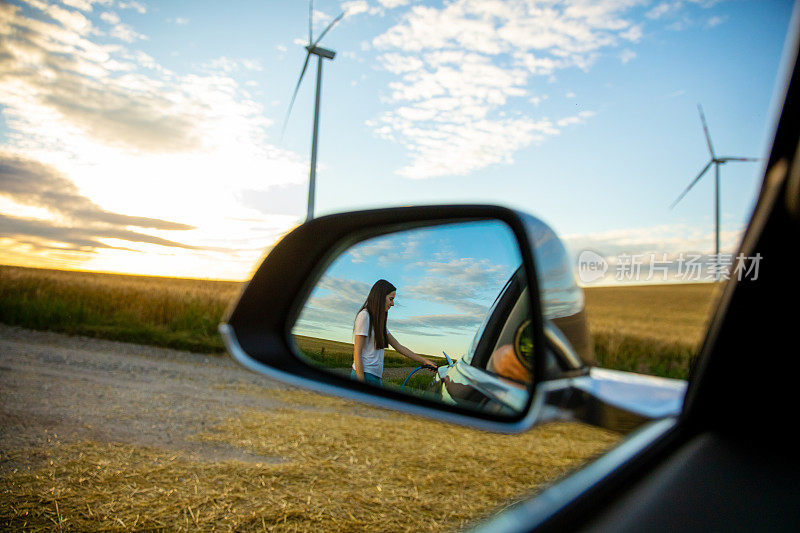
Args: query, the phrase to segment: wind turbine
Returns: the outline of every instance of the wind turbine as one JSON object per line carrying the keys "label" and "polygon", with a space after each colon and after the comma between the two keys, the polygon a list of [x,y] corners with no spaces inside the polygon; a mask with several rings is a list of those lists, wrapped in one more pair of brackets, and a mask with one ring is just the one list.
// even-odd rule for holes
{"label": "wind turbine", "polygon": [[[732,161],[737,162],[750,162],[759,161],[759,158],[737,157],[719,157],[715,154],[704,114],[701,105],[697,105],[710,156],[710,160],[706,165],[689,185],[674,202],[670,205],[670,209],[674,208],[692,188],[699,181],[713,164],[715,168],[715,260],[718,267],[719,263],[720,233],[720,166]],[[717,278],[719,273],[717,268]]]}
{"label": "wind turbine", "polygon": [[312,220],[313,216],[315,196],[316,167],[318,136],[320,100],[323,59],[333,60],[337,52],[318,46],[321,40],[333,26],[343,18],[344,12],[335,18],[314,41],[313,37],[313,0],[309,1],[309,35],[308,44],[305,48],[307,52],[306,57],[287,112],[282,131],[282,136],[286,128],[290,114],[312,54],[318,57],[314,119],[313,128],[311,156],[308,199],[307,216],[306,221]]}

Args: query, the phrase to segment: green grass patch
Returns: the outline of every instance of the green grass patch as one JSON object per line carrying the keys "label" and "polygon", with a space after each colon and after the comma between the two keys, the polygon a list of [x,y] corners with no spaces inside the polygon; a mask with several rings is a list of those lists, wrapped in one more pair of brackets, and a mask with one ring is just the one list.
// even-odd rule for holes
{"label": "green grass patch", "polygon": [[[293,335],[297,347],[304,355],[317,364],[329,368],[349,368],[353,363],[353,356],[354,348],[353,344],[330,340],[297,335]],[[384,357],[384,368],[392,368],[418,366],[418,362],[401,355],[392,349],[386,349]],[[446,364],[445,358],[422,354],[427,358],[440,365]]]}
{"label": "green grass patch", "polygon": [[[434,374],[424,370],[420,370],[411,377],[406,384],[404,390],[409,390],[426,391],[428,387],[434,379]],[[385,379],[383,383],[394,385],[398,387],[402,386],[403,382],[407,377],[400,377],[402,378]]]}
{"label": "green grass patch", "polygon": [[672,378],[687,379],[697,352],[697,347],[693,344],[670,342],[653,339],[644,339],[631,336],[610,333],[599,333],[594,335],[594,346],[598,365],[602,367]]}
{"label": "green grass patch", "polygon": [[208,353],[222,353],[225,349],[216,328],[228,303],[238,290],[239,284],[235,283],[56,271],[0,266],[0,322],[40,330],[45,330]]}

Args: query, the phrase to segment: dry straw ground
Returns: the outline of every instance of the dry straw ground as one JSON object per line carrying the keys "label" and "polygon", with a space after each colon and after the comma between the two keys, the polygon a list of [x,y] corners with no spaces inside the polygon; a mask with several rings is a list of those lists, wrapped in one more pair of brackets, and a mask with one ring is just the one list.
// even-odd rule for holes
{"label": "dry straw ground", "polygon": [[[271,394],[292,407],[266,412],[253,410],[195,437],[200,440],[228,443],[266,457],[263,464],[232,461],[211,464],[189,460],[178,452],[113,443],[87,442],[37,450],[41,466],[0,475],[0,527],[11,529],[84,531],[142,529],[196,530],[365,531],[419,531],[460,528],[521,498],[613,445],[620,436],[577,424],[553,424],[516,436],[496,435],[363,407],[299,391],[266,391],[254,389],[252,394]],[[283,458],[278,462],[265,460],[274,457]]]}

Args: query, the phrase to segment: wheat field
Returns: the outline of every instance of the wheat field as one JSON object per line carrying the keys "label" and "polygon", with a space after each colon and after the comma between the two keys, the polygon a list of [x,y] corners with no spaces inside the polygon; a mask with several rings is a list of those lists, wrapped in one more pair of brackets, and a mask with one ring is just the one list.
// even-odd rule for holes
{"label": "wheat field", "polygon": [[[0,529],[38,531],[168,530],[303,531],[432,531],[459,529],[526,497],[616,444],[619,434],[575,423],[548,424],[519,435],[499,435],[352,404],[346,401],[297,390],[274,390],[252,387],[245,392],[284,402],[285,408],[249,411],[195,435],[198,441],[232,446],[266,458],[281,457],[281,461],[249,462],[234,460],[212,462],[196,461],[180,451],[110,442],[85,441],[3,454],[6,461],[29,462],[32,454],[38,467],[0,473]],[[458,453],[458,460],[444,461],[452,453]]]}
{"label": "wheat field", "polygon": [[[0,265],[0,322],[18,326],[210,353],[222,353],[224,349],[216,328],[226,309],[241,289],[241,283],[233,282],[103,274],[23,268]],[[710,284],[585,288],[587,313],[598,363],[606,367],[680,378],[686,378],[717,298],[718,285]],[[305,338],[300,341],[300,348],[318,356],[324,344],[331,364],[340,366],[352,353],[352,344]],[[408,366],[400,355],[393,358],[390,350],[387,366]]]}

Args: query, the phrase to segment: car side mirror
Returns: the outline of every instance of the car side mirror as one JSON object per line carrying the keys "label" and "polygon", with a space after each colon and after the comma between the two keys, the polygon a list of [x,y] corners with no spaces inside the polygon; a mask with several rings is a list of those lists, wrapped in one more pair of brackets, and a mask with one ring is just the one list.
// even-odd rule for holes
{"label": "car side mirror", "polygon": [[608,391],[590,376],[591,349],[581,289],[577,285],[564,246],[551,229],[535,217],[497,206],[433,206],[383,209],[331,215],[311,220],[295,229],[273,247],[219,327],[230,353],[248,368],[287,383],[388,408],[494,431],[518,432],[546,419],[581,418],[591,423],[599,412],[595,391]]}

